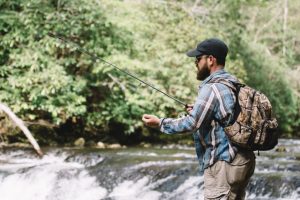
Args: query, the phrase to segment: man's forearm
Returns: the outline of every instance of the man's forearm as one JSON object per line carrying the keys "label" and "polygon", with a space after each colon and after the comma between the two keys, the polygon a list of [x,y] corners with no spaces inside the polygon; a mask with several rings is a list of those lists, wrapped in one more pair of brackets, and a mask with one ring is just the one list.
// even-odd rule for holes
{"label": "man's forearm", "polygon": [[194,132],[197,128],[196,123],[193,117],[189,115],[185,117],[177,119],[169,118],[161,118],[160,121],[160,131],[167,134],[187,133],[189,133]]}

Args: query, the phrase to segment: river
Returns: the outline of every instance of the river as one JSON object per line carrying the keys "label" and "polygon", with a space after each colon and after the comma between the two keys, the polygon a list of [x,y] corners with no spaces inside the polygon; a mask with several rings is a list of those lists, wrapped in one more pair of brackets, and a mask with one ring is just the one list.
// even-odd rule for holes
{"label": "river", "polygon": [[[133,147],[114,150],[89,148],[78,149],[74,148],[44,148],[45,155],[41,160],[30,150],[4,149],[0,150],[0,200],[98,200],[102,199],[109,200],[186,200],[203,199],[203,177],[198,175],[198,162],[195,155],[194,148],[176,145],[167,146],[154,146],[149,148]],[[278,144],[286,151],[280,152],[273,151],[263,152],[256,159],[257,165],[253,176],[247,190],[246,199],[261,200],[300,199],[300,140],[282,140]]]}

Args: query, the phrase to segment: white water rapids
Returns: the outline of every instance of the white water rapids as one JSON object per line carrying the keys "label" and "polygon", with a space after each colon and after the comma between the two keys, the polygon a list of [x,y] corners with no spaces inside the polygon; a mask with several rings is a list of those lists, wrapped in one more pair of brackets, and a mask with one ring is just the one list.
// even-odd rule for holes
{"label": "white water rapids", "polygon": [[[198,165],[193,148],[184,148],[180,146],[169,146],[164,148],[159,147],[145,148],[131,148],[115,150],[53,148],[45,149],[46,154],[41,160],[32,154],[30,150],[0,149],[0,200],[98,200],[102,199],[111,200],[186,200],[203,199],[203,177],[198,175]],[[257,166],[247,190],[247,199],[274,200],[285,200],[300,199],[300,167],[299,163],[300,141],[294,140],[281,140],[280,145],[285,146],[286,152],[281,153],[273,151],[264,153],[257,157]]]}

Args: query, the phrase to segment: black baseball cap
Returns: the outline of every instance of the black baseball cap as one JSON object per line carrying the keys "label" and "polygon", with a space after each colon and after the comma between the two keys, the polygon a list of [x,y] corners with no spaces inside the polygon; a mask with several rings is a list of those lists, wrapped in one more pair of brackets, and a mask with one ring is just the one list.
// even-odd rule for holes
{"label": "black baseball cap", "polygon": [[224,62],[228,52],[228,48],[226,44],[222,41],[216,38],[209,38],[211,39],[207,39],[199,43],[196,48],[187,52],[186,55],[190,57],[198,57],[202,55],[211,55],[218,59],[216,60],[222,61]]}

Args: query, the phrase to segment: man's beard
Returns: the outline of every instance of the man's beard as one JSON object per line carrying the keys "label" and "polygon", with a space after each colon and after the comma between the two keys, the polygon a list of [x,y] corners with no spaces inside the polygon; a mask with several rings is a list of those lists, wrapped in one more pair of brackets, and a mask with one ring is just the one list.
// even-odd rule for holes
{"label": "man's beard", "polygon": [[199,70],[198,68],[197,75],[197,80],[203,81],[205,79],[210,75],[210,71],[208,67],[207,63]]}

